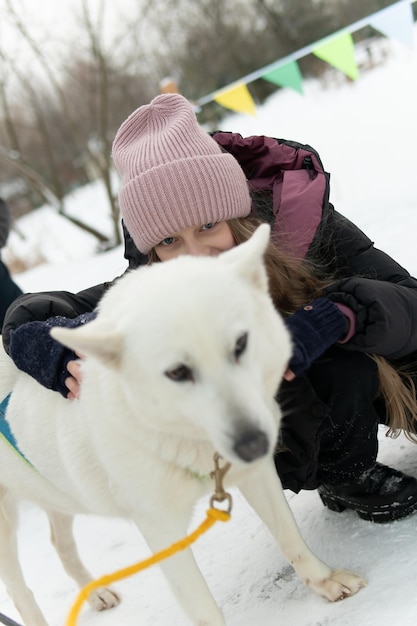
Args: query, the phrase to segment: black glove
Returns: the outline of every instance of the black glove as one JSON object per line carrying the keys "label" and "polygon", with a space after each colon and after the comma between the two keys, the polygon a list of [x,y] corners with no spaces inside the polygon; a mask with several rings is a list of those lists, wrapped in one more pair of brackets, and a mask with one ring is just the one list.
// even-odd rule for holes
{"label": "black glove", "polygon": [[50,332],[52,327],[59,326],[73,328],[83,325],[95,318],[96,312],[89,312],[72,319],[59,316],[51,318],[44,322],[34,321],[26,323],[11,331],[10,342],[10,355],[17,367],[31,376],[46,388],[57,391],[66,398],[69,391],[65,384],[65,380],[69,375],[67,368],[68,362],[78,358],[75,352],[64,346],[51,337]]}
{"label": "black glove", "polygon": [[297,376],[310,367],[312,362],[346,334],[348,326],[348,322],[335,303],[326,298],[318,298],[307,305],[296,310],[292,315],[285,319],[285,323],[292,337],[293,349],[292,356],[288,367]]}

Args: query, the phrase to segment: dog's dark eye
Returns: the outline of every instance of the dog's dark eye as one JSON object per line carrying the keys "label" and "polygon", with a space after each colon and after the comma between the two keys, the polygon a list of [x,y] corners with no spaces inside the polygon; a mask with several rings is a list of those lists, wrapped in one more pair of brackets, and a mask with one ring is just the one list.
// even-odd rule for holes
{"label": "dog's dark eye", "polygon": [[243,354],[246,349],[247,345],[248,335],[247,333],[243,333],[237,340],[235,346],[234,354],[236,361]]}
{"label": "dog's dark eye", "polygon": [[165,372],[165,375],[171,380],[175,382],[185,382],[187,381],[194,382],[194,378],[192,370],[188,366],[184,365],[180,365]]}

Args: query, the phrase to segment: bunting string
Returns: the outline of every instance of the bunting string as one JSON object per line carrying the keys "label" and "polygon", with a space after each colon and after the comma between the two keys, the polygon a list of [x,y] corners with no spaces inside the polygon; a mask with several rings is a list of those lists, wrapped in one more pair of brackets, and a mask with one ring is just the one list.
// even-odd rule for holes
{"label": "bunting string", "polygon": [[412,4],[415,0],[399,0],[399,1],[328,36],[247,75],[221,89],[204,96],[194,102],[197,109],[210,102],[215,101],[224,107],[232,111],[256,116],[256,106],[248,88],[250,83],[260,78],[285,88],[291,88],[303,96],[302,76],[297,61],[309,54],[313,54],[335,68],[342,72],[352,80],[356,80],[360,74],[355,58],[355,51],[352,33],[366,26],[370,26],[385,36],[399,41],[410,49],[414,49],[414,22]]}

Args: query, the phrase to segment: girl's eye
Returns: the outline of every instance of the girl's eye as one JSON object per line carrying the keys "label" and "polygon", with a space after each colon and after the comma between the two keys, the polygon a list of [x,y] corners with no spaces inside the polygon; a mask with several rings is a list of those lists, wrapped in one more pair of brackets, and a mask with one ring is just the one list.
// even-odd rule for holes
{"label": "girl's eye", "polygon": [[164,239],[163,239],[160,244],[161,245],[167,246],[171,245],[175,242],[175,238],[173,237],[168,237]]}
{"label": "girl's eye", "polygon": [[202,230],[208,230],[212,229],[215,225],[215,223],[214,222],[210,222],[203,225],[201,226]]}

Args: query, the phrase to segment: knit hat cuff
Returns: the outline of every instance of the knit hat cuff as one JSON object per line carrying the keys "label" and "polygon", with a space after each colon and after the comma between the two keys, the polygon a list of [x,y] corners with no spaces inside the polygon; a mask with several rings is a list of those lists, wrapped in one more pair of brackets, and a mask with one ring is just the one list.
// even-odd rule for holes
{"label": "knit hat cuff", "polygon": [[211,222],[217,222],[247,216],[251,210],[251,201],[245,176],[239,164],[231,154],[221,152],[217,154],[194,155],[171,162],[168,167],[164,164],[144,171],[123,185],[119,195],[119,202],[124,221],[139,250],[145,254],[167,237],[181,230]]}

